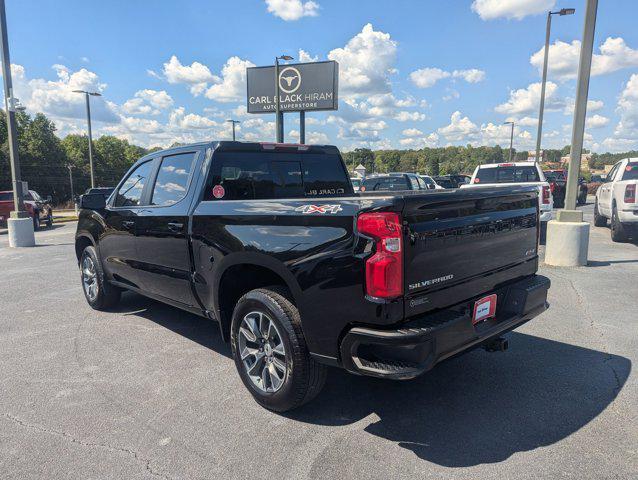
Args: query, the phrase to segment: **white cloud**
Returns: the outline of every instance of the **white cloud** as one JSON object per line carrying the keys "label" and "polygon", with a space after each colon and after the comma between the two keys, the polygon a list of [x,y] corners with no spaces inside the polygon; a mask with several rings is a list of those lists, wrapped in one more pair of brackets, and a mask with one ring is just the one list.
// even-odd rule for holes
{"label": "white cloud", "polygon": [[389,34],[374,30],[373,26],[368,23],[363,27],[362,31],[349,40],[345,47],[335,49],[329,52],[328,58],[339,62],[340,72],[340,92],[341,96],[354,95],[369,95],[390,92],[391,88],[389,76],[394,70],[394,63],[396,59],[397,43],[391,39]]}
{"label": "white cloud", "polygon": [[[638,50],[630,48],[621,37],[608,37],[599,48],[600,53],[593,53],[591,72],[592,76],[608,74],[619,70],[638,66]],[[550,47],[549,53],[548,76],[563,81],[577,78],[581,42],[577,40],[567,43],[557,39]],[[530,57],[530,63],[542,73],[544,57],[544,46]]]}
{"label": "white cloud", "polygon": [[313,1],[309,1],[303,2],[300,0],[266,0],[268,12],[286,21],[294,21],[306,16],[318,16],[320,5]]}
{"label": "white cloud", "polygon": [[426,115],[422,113],[414,111],[415,112],[403,111],[399,111],[393,118],[399,122],[416,121],[422,121],[426,119]]}
{"label": "white cloud", "polygon": [[136,92],[133,98],[126,101],[122,106],[122,112],[129,114],[148,114],[157,115],[161,113],[161,110],[168,108],[173,104],[173,98],[164,90],[160,91],[148,89],[144,89]]}
{"label": "white cloud", "polygon": [[[587,114],[592,113],[601,110],[604,106],[604,102],[599,100],[588,100],[587,105]],[[575,103],[575,99],[573,97],[565,98],[565,105],[563,110],[563,114],[570,116],[574,114]]]}
{"label": "white cloud", "polygon": [[504,18],[520,20],[526,16],[544,13],[554,7],[556,0],[474,0],[471,7],[473,11],[477,13],[482,20],[490,20],[498,18]]}
{"label": "white cloud", "polygon": [[172,84],[177,84],[182,83],[190,85],[190,89],[193,95],[199,95],[205,90],[209,82],[219,81],[219,78],[212,74],[209,68],[205,65],[195,61],[189,66],[183,65],[174,54],[168,62],[164,63],[163,70],[164,75],[167,81]]}
{"label": "white cloud", "polygon": [[451,115],[450,124],[444,127],[438,128],[438,133],[445,137],[449,141],[460,141],[478,132],[478,127],[467,116],[463,117],[461,111],[456,111]]}
{"label": "white cloud", "polygon": [[460,98],[460,94],[457,90],[453,89],[446,88],[447,94],[442,97],[442,101],[447,101]]}
{"label": "white cloud", "polygon": [[522,126],[537,127],[538,125],[538,118],[526,116],[519,119],[512,118],[508,118],[507,121],[515,121],[516,124]]}
{"label": "white cloud", "polygon": [[[305,139],[307,144],[329,144],[330,142],[329,137],[325,133],[321,132],[312,132],[306,131],[306,137]],[[294,129],[289,131],[289,136],[297,142],[299,142],[300,138],[300,132]]]}
{"label": "white cloud", "polygon": [[613,136],[603,140],[602,145],[606,150],[614,152],[638,148],[638,74],[632,74],[625,86],[619,98],[616,110],[620,117],[619,121],[614,129]]}
{"label": "white cloud", "polygon": [[436,133],[431,133],[427,135],[422,133],[418,136],[409,137],[400,139],[399,142],[400,145],[407,148],[411,148],[415,149],[427,147],[435,147],[438,145],[439,135]]}
{"label": "white cloud", "polygon": [[246,68],[256,66],[248,60],[243,60],[236,56],[229,58],[223,67],[221,73],[222,77],[220,81],[207,89],[205,95],[208,98],[220,102],[230,102],[243,100],[246,94]]}
{"label": "white cloud", "polygon": [[319,55],[313,56],[312,57],[309,53],[302,49],[299,49],[298,54],[298,58],[300,62],[315,62],[319,60]]}
{"label": "white cloud", "polygon": [[[438,133],[442,136],[449,142],[460,144],[485,145],[509,145],[511,127],[508,125],[489,123],[478,126],[470,120],[468,116],[464,116],[460,111],[456,111],[452,115],[448,125],[438,129]],[[527,131],[515,125],[514,135],[516,146],[519,149],[532,147],[532,135]]]}
{"label": "white cloud", "polygon": [[[495,107],[495,112],[510,115],[528,114],[536,112],[539,108],[540,102],[541,82],[530,84],[527,88],[515,90],[511,90],[508,101]],[[545,100],[545,110],[554,110],[558,108],[564,108],[565,102],[556,96],[558,86],[549,80],[546,85]]]}
{"label": "white cloud", "polygon": [[484,80],[486,75],[484,70],[473,68],[472,69],[458,70],[454,70],[452,74],[453,78],[461,78],[469,83],[476,83],[480,82]]}
{"label": "white cloud", "polygon": [[[73,72],[65,66],[56,64],[52,67],[56,74],[58,80],[48,80],[40,78],[28,78],[24,66],[13,64],[11,68],[15,95],[27,109],[30,113],[43,112],[54,120],[63,119],[85,119],[86,115],[84,95],[72,92],[75,90],[81,90],[99,92],[104,92],[107,86],[105,83],[101,82],[97,74],[84,68]],[[91,97],[92,119],[99,122],[117,122],[116,106],[100,97]]]}
{"label": "white cloud", "polygon": [[424,68],[411,72],[409,76],[410,80],[414,83],[414,85],[420,88],[428,88],[434,86],[439,80],[452,76],[449,72],[442,70],[438,68]]}
{"label": "white cloud", "polygon": [[586,118],[586,128],[590,129],[601,128],[609,124],[610,120],[609,118],[603,116],[598,114],[591,115]]}
{"label": "white cloud", "polygon": [[429,88],[433,86],[440,80],[451,77],[457,79],[461,79],[469,83],[477,83],[483,81],[485,78],[485,72],[482,70],[474,68],[469,69],[457,70],[450,72],[437,68],[432,68],[428,67],[411,72],[409,76],[414,85],[420,88]]}
{"label": "white cloud", "polygon": [[169,127],[175,129],[187,130],[194,129],[210,129],[219,126],[219,123],[206,117],[191,113],[186,114],[184,107],[178,107],[172,111],[169,117]]}
{"label": "white cloud", "polygon": [[422,136],[423,132],[422,131],[415,128],[408,128],[410,129],[405,129],[402,131],[402,135],[408,137],[413,137]]}

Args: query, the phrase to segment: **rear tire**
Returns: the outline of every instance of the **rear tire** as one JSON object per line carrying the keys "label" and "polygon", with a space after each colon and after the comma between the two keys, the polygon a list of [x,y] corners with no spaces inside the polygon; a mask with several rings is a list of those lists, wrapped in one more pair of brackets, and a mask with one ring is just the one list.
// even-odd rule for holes
{"label": "rear tire", "polygon": [[627,242],[628,236],[626,229],[623,224],[619,220],[616,206],[614,205],[612,210],[611,227],[611,237],[614,242]]}
{"label": "rear tire", "polygon": [[601,215],[599,211],[598,204],[598,200],[596,199],[594,207],[594,225],[597,227],[606,227],[607,223],[607,218]]}
{"label": "rear tire", "polygon": [[111,308],[119,302],[121,295],[121,290],[109,283],[106,279],[100,262],[93,246],[89,246],[84,249],[80,258],[80,268],[83,291],[88,304],[95,310],[105,310]]}
{"label": "rear tire", "polygon": [[52,211],[49,211],[47,218],[46,223],[47,228],[52,228],[53,222],[53,218]]}
{"label": "rear tire", "polygon": [[319,364],[310,356],[302,330],[299,311],[289,299],[289,292],[283,288],[274,286],[252,290],[240,298],[234,310],[231,328],[231,347],[236,366],[243,383],[260,405],[270,410],[284,412],[298,407],[312,400],[321,390],[325,382],[327,371],[326,366]]}
{"label": "rear tire", "polygon": [[40,222],[39,214],[36,210],[34,213],[33,221],[34,231],[38,231],[39,230],[41,225]]}

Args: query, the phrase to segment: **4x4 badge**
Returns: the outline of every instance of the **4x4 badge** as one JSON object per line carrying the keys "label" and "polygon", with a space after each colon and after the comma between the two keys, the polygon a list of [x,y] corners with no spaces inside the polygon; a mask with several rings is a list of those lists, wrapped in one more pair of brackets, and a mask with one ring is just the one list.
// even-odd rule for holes
{"label": "4x4 badge", "polygon": [[342,207],[337,204],[335,205],[303,205],[296,208],[295,211],[300,212],[304,214],[335,214],[342,211]]}

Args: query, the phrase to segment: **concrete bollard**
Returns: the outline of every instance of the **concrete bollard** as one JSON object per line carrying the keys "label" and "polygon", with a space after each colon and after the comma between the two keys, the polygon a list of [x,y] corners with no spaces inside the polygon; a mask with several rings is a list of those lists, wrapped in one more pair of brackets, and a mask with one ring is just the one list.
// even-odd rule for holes
{"label": "concrete bollard", "polygon": [[35,241],[33,221],[29,216],[25,218],[10,218],[7,220],[8,226],[9,247],[30,247],[35,246]]}
{"label": "concrete bollard", "polygon": [[[582,221],[582,211],[577,211],[577,215],[573,215],[572,212],[564,211],[560,211],[558,220],[549,221],[547,227],[547,235],[545,257],[545,262],[547,265],[560,266],[587,266],[590,223]],[[566,213],[561,218],[562,212]]]}

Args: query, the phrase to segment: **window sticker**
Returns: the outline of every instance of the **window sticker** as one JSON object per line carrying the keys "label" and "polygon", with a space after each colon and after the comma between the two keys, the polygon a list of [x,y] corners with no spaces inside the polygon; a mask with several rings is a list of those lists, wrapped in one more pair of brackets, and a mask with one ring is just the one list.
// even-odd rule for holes
{"label": "window sticker", "polygon": [[224,198],[225,194],[225,190],[223,186],[221,185],[215,185],[213,188],[212,192],[214,197],[218,199]]}

